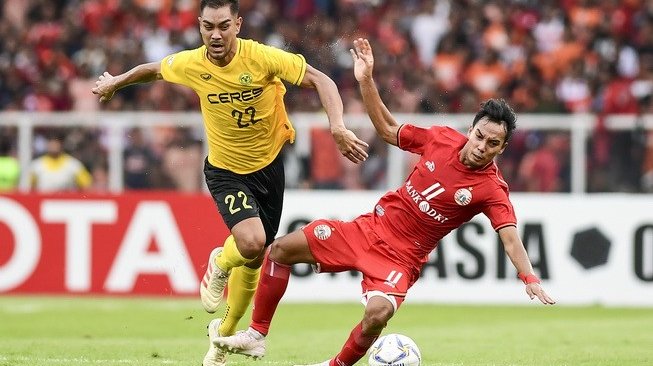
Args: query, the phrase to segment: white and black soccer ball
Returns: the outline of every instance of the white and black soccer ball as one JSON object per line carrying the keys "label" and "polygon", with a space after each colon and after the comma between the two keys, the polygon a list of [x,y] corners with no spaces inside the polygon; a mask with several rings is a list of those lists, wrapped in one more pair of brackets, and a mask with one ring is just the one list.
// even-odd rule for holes
{"label": "white and black soccer ball", "polygon": [[410,338],[404,335],[398,334],[389,334],[379,338],[372,346],[370,350],[368,361],[369,366],[419,366],[421,362],[421,354],[415,342]]}

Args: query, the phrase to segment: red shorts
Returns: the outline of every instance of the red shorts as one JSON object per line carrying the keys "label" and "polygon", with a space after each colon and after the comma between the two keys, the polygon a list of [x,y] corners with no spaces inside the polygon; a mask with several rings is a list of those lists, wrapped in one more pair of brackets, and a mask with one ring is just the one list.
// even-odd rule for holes
{"label": "red shorts", "polygon": [[351,222],[345,222],[334,220],[316,220],[302,228],[308,242],[309,248],[317,263],[317,272],[339,272],[351,270],[362,271],[363,277],[361,284],[365,302],[367,298],[377,295],[385,296],[394,306],[396,310],[403,301],[408,290],[418,278],[420,269],[407,268],[394,261],[394,249],[387,243],[379,238],[368,221],[368,216],[362,216]]}

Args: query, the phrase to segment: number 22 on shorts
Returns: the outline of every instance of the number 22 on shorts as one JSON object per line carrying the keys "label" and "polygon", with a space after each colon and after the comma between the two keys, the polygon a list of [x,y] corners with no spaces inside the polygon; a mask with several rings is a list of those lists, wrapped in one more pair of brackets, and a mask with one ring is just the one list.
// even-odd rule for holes
{"label": "number 22 on shorts", "polygon": [[[240,191],[235,195],[237,196],[231,195],[227,195],[225,198],[225,204],[228,204],[230,214],[234,214],[240,211],[241,207],[247,209],[254,208],[247,203],[247,197],[245,193]],[[240,201],[240,207],[236,207],[238,198]]]}

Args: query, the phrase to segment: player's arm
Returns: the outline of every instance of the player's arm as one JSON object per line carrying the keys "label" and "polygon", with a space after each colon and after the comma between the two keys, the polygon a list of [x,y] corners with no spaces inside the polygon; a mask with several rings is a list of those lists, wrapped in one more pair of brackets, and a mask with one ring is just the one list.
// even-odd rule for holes
{"label": "player's arm", "polygon": [[80,163],[80,165],[79,169],[75,175],[75,182],[77,186],[80,190],[86,190],[90,188],[93,182],[93,178],[89,171]]}
{"label": "player's arm", "polygon": [[113,76],[107,72],[100,76],[96,82],[96,86],[92,90],[93,93],[100,96],[100,101],[103,102],[110,100],[115,92],[115,91],[132,84],[144,83],[162,79],[161,68],[160,62],[153,62],[139,65],[124,73],[119,75]]}
{"label": "player's arm", "polygon": [[498,232],[505,250],[510,259],[517,270],[521,279],[525,282],[527,295],[532,299],[536,297],[544,304],[553,304],[556,302],[541,288],[539,279],[533,272],[532,266],[522,242],[518,234],[515,226],[510,225],[500,228]]}
{"label": "player's arm", "polygon": [[350,160],[355,163],[359,163],[366,160],[368,156],[366,149],[369,144],[357,138],[356,135],[345,127],[343,119],[343,104],[336,85],[332,79],[320,71],[306,64],[306,73],[300,85],[303,87],[310,87],[316,89],[328,118],[331,132],[338,147],[341,153]]}
{"label": "player's arm", "polygon": [[398,144],[398,131],[400,126],[396,121],[381,99],[373,78],[373,68],[374,60],[371,47],[368,40],[360,38],[354,41],[354,50],[350,50],[354,61],[354,73],[359,85],[365,107],[370,118],[377,132],[381,138],[388,143],[397,146]]}

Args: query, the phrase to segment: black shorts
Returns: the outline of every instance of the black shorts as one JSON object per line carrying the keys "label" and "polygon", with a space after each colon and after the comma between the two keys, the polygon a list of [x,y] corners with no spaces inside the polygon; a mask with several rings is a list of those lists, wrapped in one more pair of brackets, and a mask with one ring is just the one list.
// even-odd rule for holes
{"label": "black shorts", "polygon": [[266,234],[266,246],[272,243],[278,231],[281,217],[285,184],[285,178],[283,160],[280,153],[272,163],[260,170],[249,174],[239,174],[213,166],[205,159],[204,173],[208,188],[229,231],[238,223],[248,218],[255,217],[260,217]]}

